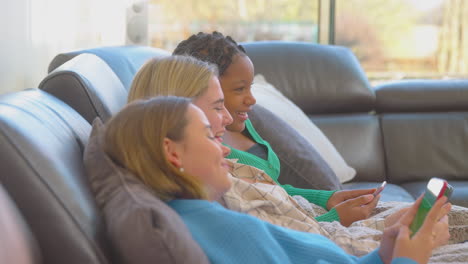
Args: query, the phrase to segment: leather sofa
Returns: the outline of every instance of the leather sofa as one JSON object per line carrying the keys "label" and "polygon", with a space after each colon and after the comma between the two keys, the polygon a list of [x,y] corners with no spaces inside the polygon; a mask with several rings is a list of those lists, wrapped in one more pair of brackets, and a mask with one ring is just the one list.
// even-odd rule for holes
{"label": "leather sofa", "polygon": [[[412,201],[424,190],[428,180],[433,177],[445,178],[456,188],[451,200],[454,204],[468,206],[468,129],[466,120],[468,116],[468,80],[419,80],[395,82],[372,87],[354,55],[345,47],[317,45],[307,43],[267,41],[267,42],[242,43],[254,64],[256,73],[264,75],[266,79],[302,109],[327,136],[346,160],[358,172],[351,182],[343,184],[343,188],[350,189],[375,187],[385,179],[389,184],[383,193],[382,201]],[[99,116],[105,120],[125,104],[123,99],[128,90],[131,77],[143,62],[143,57],[166,56],[170,53],[164,50],[133,46],[129,47],[106,47],[60,54],[51,62],[49,69],[52,70],[39,87],[65,101],[91,122],[94,117]],[[136,52],[140,56],[132,56]]]}
{"label": "leather sofa", "polygon": [[[51,63],[51,71],[39,86],[42,90],[32,89],[0,96],[0,184],[0,232],[5,235],[0,240],[13,242],[0,253],[1,263],[119,263],[109,246],[102,217],[88,185],[82,160],[83,150],[90,132],[90,123],[96,115],[106,119],[123,106],[132,77],[145,60],[154,56],[167,56],[169,52],[157,49],[137,47],[107,47],[58,55]],[[428,179],[435,176],[447,179],[456,188],[452,201],[460,205],[468,205],[467,182],[468,177],[467,148],[468,82],[463,80],[431,81],[405,81],[371,87],[353,54],[345,48],[286,42],[261,42],[244,44],[255,65],[257,73],[261,73],[305,112],[327,135],[347,161],[358,172],[352,182],[344,184],[344,188],[374,187],[384,179],[392,184],[384,192],[387,200],[412,200],[424,187]]]}

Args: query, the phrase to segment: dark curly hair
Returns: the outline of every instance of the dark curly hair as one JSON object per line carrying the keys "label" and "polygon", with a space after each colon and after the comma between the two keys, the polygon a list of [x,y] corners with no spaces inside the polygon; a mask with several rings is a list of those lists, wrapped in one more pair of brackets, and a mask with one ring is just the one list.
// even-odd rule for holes
{"label": "dark curly hair", "polygon": [[231,64],[234,56],[238,54],[242,54],[246,55],[245,49],[229,36],[225,36],[221,33],[215,31],[211,34],[200,32],[179,43],[173,52],[173,55],[189,55],[201,60],[209,62],[217,65],[219,69],[219,75],[221,76]]}

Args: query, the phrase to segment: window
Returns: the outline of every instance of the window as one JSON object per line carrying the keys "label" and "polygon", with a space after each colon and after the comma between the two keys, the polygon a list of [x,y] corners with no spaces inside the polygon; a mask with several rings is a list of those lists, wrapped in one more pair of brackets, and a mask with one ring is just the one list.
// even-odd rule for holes
{"label": "window", "polygon": [[411,78],[456,78],[466,76],[468,72],[468,3],[467,1],[438,0],[336,0],[335,27],[335,44],[349,47],[358,58],[371,81],[388,80]]}
{"label": "window", "polygon": [[149,5],[149,40],[151,46],[163,48],[172,51],[179,42],[200,31],[207,32],[218,31],[226,35],[231,35],[237,42],[267,40],[283,40],[317,42],[318,25],[318,0],[190,0],[150,0]]}

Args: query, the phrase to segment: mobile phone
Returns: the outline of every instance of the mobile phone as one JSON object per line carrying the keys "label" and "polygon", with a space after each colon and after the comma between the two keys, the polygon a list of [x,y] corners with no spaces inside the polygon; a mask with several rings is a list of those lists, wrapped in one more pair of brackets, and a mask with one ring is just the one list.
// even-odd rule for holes
{"label": "mobile phone", "polygon": [[413,221],[410,226],[411,231],[413,236],[417,232],[422,225],[426,216],[432,207],[435,202],[443,196],[446,196],[449,200],[453,192],[453,187],[446,181],[442,179],[436,178],[432,178],[428,183],[426,189],[423,199],[420,205]]}
{"label": "mobile phone", "polygon": [[388,182],[384,181],[383,182],[380,187],[378,187],[374,193],[373,192],[374,197],[381,193],[385,187],[387,183]]}

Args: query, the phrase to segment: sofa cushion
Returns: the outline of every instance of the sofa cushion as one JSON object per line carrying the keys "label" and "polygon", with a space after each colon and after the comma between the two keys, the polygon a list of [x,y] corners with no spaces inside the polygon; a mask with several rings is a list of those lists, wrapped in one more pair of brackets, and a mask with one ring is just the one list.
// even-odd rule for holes
{"label": "sofa cushion", "polygon": [[255,67],[255,72],[261,74],[287,97],[303,110],[306,114],[364,112],[373,110],[375,105],[375,95],[357,59],[351,51],[345,47],[313,44],[302,42],[272,41],[256,42],[242,43]]}
{"label": "sofa cushion", "polygon": [[295,187],[330,190],[337,190],[341,189],[341,185],[335,174],[332,170],[311,144],[306,140],[296,131],[286,123],[268,110],[259,105],[255,105],[249,115],[251,121],[253,125],[262,138],[268,141],[280,160],[281,168],[279,180],[282,184],[289,184]]}
{"label": "sofa cushion", "polygon": [[387,175],[389,180],[398,184],[415,181],[428,181],[433,177],[438,177],[450,180],[468,180],[468,121],[468,113],[464,112],[450,112],[444,113],[440,112],[438,113],[401,113],[381,114],[381,127],[383,135],[387,165]]}
{"label": "sofa cushion", "polygon": [[98,204],[104,213],[110,239],[118,256],[122,263],[188,263],[208,263],[206,256],[198,245],[192,238],[190,233],[178,215],[162,201],[152,194],[151,190],[143,184],[129,172],[115,164],[104,152],[102,145],[104,130],[100,120],[96,119],[93,123],[93,129],[84,154],[84,160],[90,182]]}
{"label": "sofa cushion", "polygon": [[386,179],[386,164],[384,152],[384,147],[381,130],[379,116],[374,114],[362,113],[355,113],[353,114],[317,115],[309,117],[314,123],[328,138],[333,144],[349,165],[353,167],[356,171],[356,176],[351,180],[354,182],[364,181],[375,182],[381,182]]}
{"label": "sofa cushion", "polygon": [[[333,171],[338,178],[342,183],[351,180],[355,175],[355,170],[347,165],[345,161],[340,154],[329,140],[299,108],[272,85],[267,82],[262,75],[256,75],[252,87],[252,92],[257,100],[257,104],[266,108],[297,131],[302,137],[310,144],[302,144],[297,146],[303,149],[312,145],[313,147]],[[272,124],[261,133],[261,135],[268,133],[278,124]],[[280,134],[284,143],[289,143],[289,140],[285,140],[287,137]],[[291,150],[295,152],[300,150]]]}

